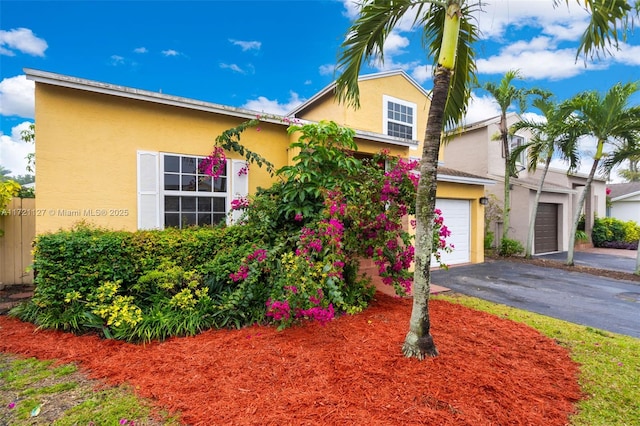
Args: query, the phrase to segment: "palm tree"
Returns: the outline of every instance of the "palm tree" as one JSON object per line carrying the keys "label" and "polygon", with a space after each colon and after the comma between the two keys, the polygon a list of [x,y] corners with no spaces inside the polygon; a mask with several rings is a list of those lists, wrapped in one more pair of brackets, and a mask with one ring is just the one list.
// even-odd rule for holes
{"label": "palm tree", "polygon": [[371,0],[362,5],[359,18],[353,23],[342,46],[343,52],[339,59],[337,69],[343,72],[337,80],[336,93],[339,101],[359,108],[358,76],[362,62],[378,57],[384,61],[384,42],[401,18],[409,12],[416,12],[414,24],[422,27],[430,55],[437,59],[434,75],[434,81],[420,167],[421,174],[416,197],[416,249],[413,291],[413,307],[408,331],[403,348],[404,356],[422,359],[426,356],[437,356],[438,352],[430,332],[430,321],[428,303],[430,283],[430,264],[436,191],[437,161],[444,123],[454,124],[460,121],[468,105],[471,84],[476,82],[474,52],[470,46],[478,39],[477,29],[470,19],[472,10],[465,5],[465,1],[443,1],[424,2],[408,0]]}
{"label": "palm tree", "polygon": [[536,171],[538,165],[542,163],[544,165],[538,186],[530,218],[528,234],[525,250],[525,258],[531,258],[533,249],[537,211],[542,190],[551,162],[555,154],[560,154],[560,158],[569,162],[569,170],[576,170],[579,158],[576,147],[578,135],[574,135],[570,112],[562,108],[553,100],[542,98],[533,100],[532,105],[541,111],[545,119],[544,121],[537,121],[524,119],[511,126],[510,132],[514,133],[520,130],[528,130],[534,135],[529,143],[517,147],[512,153],[512,161],[519,156],[521,152],[525,151],[529,160],[527,168],[530,172]]}
{"label": "palm tree", "polygon": [[[430,280],[431,241],[437,184],[437,159],[444,125],[453,128],[460,122],[466,111],[472,85],[476,82],[475,54],[472,45],[478,38],[478,30],[473,21],[472,12],[481,5],[479,1],[453,0],[363,0],[360,7],[360,15],[348,30],[338,61],[337,71],[341,73],[337,81],[336,94],[339,101],[359,108],[358,79],[362,63],[374,59],[384,60],[384,42],[403,16],[408,16],[408,12],[416,12],[413,24],[422,29],[429,56],[433,58],[435,64],[431,99],[420,167],[421,176],[416,198],[416,252],[413,291],[413,305],[409,330],[403,346],[403,353],[407,356],[422,359],[426,356],[436,356],[438,352],[431,336],[428,303]],[[617,32],[620,13],[626,17],[630,10],[626,2],[616,2],[613,12],[604,13],[598,5],[609,0],[577,0],[589,5],[598,19],[592,19],[585,34],[608,34],[611,27]],[[590,37],[580,51],[586,54],[598,49],[604,49],[612,43],[611,37]],[[560,0],[554,0],[554,5],[559,4]]]}
{"label": "palm tree", "polygon": [[[620,146],[609,156],[603,161],[603,168],[608,175],[614,167],[624,162],[630,158],[640,158],[640,132],[636,132],[634,138],[630,140],[627,140],[628,144]],[[636,261],[635,274],[640,275],[640,239],[638,243]]]}
{"label": "palm tree", "polygon": [[510,226],[510,178],[515,175],[514,164],[511,160],[510,144],[511,140],[507,122],[507,110],[516,103],[521,113],[526,110],[528,97],[532,95],[537,95],[546,97],[550,94],[539,89],[530,89],[518,88],[513,85],[514,80],[523,78],[518,70],[508,70],[499,83],[489,82],[485,83],[482,88],[490,93],[499,105],[501,111],[499,125],[499,139],[502,144],[502,148],[504,156],[504,184],[503,207],[503,231],[502,240],[507,239]]}
{"label": "palm tree", "polygon": [[574,262],[574,253],[575,235],[586,197],[590,190],[592,181],[600,165],[600,161],[605,154],[605,146],[610,145],[615,146],[626,145],[633,146],[640,129],[640,106],[629,106],[630,97],[640,89],[639,83],[619,84],[614,85],[603,97],[596,91],[590,91],[584,92],[566,102],[566,106],[575,116],[577,120],[577,129],[581,135],[590,136],[596,139],[597,143],[592,166],[583,190],[579,197],[576,211],[574,212],[572,230],[569,236],[569,249],[566,263],[572,266]]}

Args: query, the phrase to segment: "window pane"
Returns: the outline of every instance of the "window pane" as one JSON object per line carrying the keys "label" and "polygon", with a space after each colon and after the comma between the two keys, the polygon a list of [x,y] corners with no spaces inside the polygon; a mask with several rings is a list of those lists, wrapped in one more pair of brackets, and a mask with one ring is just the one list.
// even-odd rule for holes
{"label": "window pane", "polygon": [[199,212],[211,212],[212,210],[212,200],[211,198],[203,197],[198,197],[197,202],[198,205],[197,210]]}
{"label": "window pane", "polygon": [[399,124],[395,123],[388,123],[388,135],[391,136],[398,137],[406,139],[412,139],[412,127]]}
{"label": "window pane", "polygon": [[181,228],[184,228],[197,225],[196,218],[196,214],[194,213],[182,213],[181,216]]}
{"label": "window pane", "polygon": [[225,215],[223,214],[218,214],[214,213],[213,216],[213,221],[215,224],[222,223],[225,221]]}
{"label": "window pane", "polygon": [[223,212],[223,214],[226,210],[226,198],[222,197],[216,197],[212,199],[213,205],[213,211],[216,212]]}
{"label": "window pane", "polygon": [[179,212],[180,202],[180,197],[170,196],[166,196],[165,199],[165,211],[168,212]]}
{"label": "window pane", "polygon": [[180,197],[181,199],[181,211],[184,212],[195,212],[196,210],[196,198],[194,197]]}
{"label": "window pane", "polygon": [[226,178],[221,177],[214,180],[214,192],[226,192],[227,188],[226,187]]}
{"label": "window pane", "polygon": [[164,177],[164,189],[167,190],[180,190],[180,184],[179,175],[173,174],[165,174]]}
{"label": "window pane", "polygon": [[208,176],[198,176],[198,189],[196,189],[200,192],[212,192],[212,178]]}
{"label": "window pane", "polygon": [[201,226],[208,226],[212,225],[212,214],[208,213],[207,214],[199,213],[198,216],[198,225]]}
{"label": "window pane", "polygon": [[196,184],[195,175],[183,175],[181,181],[181,190],[184,191],[195,191],[196,189]]}
{"label": "window pane", "polygon": [[180,171],[179,166],[180,168],[180,158],[177,156],[164,155],[164,171],[167,172],[172,172],[179,173]]}
{"label": "window pane", "polygon": [[221,174],[221,176],[227,176],[228,174],[228,162],[225,162],[222,167]]}
{"label": "window pane", "polygon": [[165,227],[180,227],[179,220],[179,214],[175,213],[165,213]]}
{"label": "window pane", "polygon": [[189,174],[195,174],[196,172],[197,160],[195,157],[182,157],[182,173],[184,174],[188,173]]}

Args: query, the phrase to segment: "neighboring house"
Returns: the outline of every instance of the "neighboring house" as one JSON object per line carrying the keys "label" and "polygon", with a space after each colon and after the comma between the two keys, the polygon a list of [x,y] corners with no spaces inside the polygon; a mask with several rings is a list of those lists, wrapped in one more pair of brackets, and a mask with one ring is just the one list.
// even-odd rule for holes
{"label": "neighboring house", "polygon": [[624,221],[634,221],[640,225],[640,182],[629,182],[631,183],[609,184],[608,187],[611,191],[609,195],[611,203],[607,216],[615,218]]}
{"label": "neighboring house", "polygon": [[[501,142],[498,140],[500,116],[470,124],[453,132],[455,136],[445,147],[442,156],[444,165],[497,181],[495,185],[487,188],[488,194],[492,194],[498,201],[498,207],[503,208],[504,184],[504,155]],[[587,176],[580,174],[567,174],[566,170],[550,169],[546,177],[537,212],[533,253],[542,253],[568,250],[569,235],[580,192],[586,183]],[[526,244],[532,209],[542,173],[542,165],[533,173],[526,171],[526,160],[523,156],[517,163],[517,177],[510,179],[511,189],[511,209],[509,237]],[[605,179],[596,178],[592,183],[590,194],[586,199],[584,208],[587,234],[591,234],[594,216],[604,216],[606,207]],[[512,137],[511,148],[528,142],[529,135],[523,132]],[[489,230],[495,233],[495,241],[499,241],[504,233],[500,221],[491,224]],[[507,115],[508,126],[512,125],[521,118],[513,112]]]}
{"label": "neighboring house", "polygon": [[[253,193],[259,187],[269,186],[273,180],[266,171],[254,165],[246,175],[238,173],[246,164],[238,155],[230,152],[226,176],[213,182],[197,172],[197,161],[210,153],[216,136],[229,129],[257,116],[258,112],[26,68],[27,79],[35,81],[35,118],[38,134],[36,161],[38,165],[38,188],[36,230],[40,233],[69,227],[81,220],[105,227],[128,230],[161,228],[168,226],[205,225],[226,219],[233,198]],[[360,79],[361,109],[354,110],[333,101],[333,83],[293,111],[290,116],[306,121],[330,120],[355,129],[359,155],[368,156],[385,149],[392,155],[407,158],[421,158],[421,139],[425,133],[429,100],[428,93],[404,72],[398,71],[365,76]],[[438,204],[443,211],[445,222],[453,231],[452,241],[457,248],[445,261],[452,263],[483,262],[483,207],[478,203],[491,179],[442,168],[439,174]],[[267,117],[259,129],[251,128],[242,134],[241,141],[246,147],[268,159],[278,168],[291,163],[293,154],[287,149],[295,136],[287,134],[288,120]]]}

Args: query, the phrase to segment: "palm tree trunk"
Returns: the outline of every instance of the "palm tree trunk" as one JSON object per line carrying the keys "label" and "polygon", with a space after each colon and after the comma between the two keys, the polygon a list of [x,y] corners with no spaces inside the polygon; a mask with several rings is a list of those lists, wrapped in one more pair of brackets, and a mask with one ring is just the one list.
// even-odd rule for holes
{"label": "palm tree trunk", "polygon": [[500,121],[500,135],[503,146],[503,150],[505,157],[504,182],[503,209],[503,232],[501,238],[501,240],[507,239],[510,226],[510,179],[511,175],[510,158],[510,147],[509,145],[506,112],[503,112]]}
{"label": "palm tree trunk", "polygon": [[582,210],[584,206],[586,197],[590,190],[591,184],[595,175],[602,153],[604,142],[599,142],[596,156],[594,157],[594,161],[586,182],[585,186],[579,198],[578,205],[574,213],[572,226],[569,238],[568,254],[566,264],[570,266],[574,266],[574,252],[575,238]]}
{"label": "palm tree trunk", "polygon": [[535,228],[537,212],[539,201],[548,170],[550,166],[551,156],[547,157],[539,185],[537,190],[531,215],[530,220],[527,240],[527,244],[525,252],[525,258],[532,258],[533,245],[533,241],[535,236]]}
{"label": "palm tree trunk", "polygon": [[434,79],[434,85],[423,150],[423,155],[420,167],[420,178],[417,190],[416,201],[416,240],[414,280],[412,289],[413,305],[409,330],[402,349],[405,356],[422,359],[426,356],[437,356],[438,352],[430,334],[429,308],[428,303],[430,288],[430,264],[433,242],[433,223],[436,198],[438,154],[440,146],[444,111],[450,83],[452,71],[438,65]]}
{"label": "palm tree trunk", "polygon": [[425,356],[436,357],[438,352],[430,332],[429,300],[430,286],[430,266],[433,242],[433,223],[436,198],[438,157],[444,124],[444,113],[456,58],[456,53],[460,29],[460,18],[461,8],[459,2],[450,1],[447,7],[443,29],[443,35],[440,52],[434,78],[434,84],[431,99],[420,167],[420,177],[416,197],[416,236],[414,281],[412,290],[413,304],[409,328],[402,350],[406,357],[414,357],[422,360]]}

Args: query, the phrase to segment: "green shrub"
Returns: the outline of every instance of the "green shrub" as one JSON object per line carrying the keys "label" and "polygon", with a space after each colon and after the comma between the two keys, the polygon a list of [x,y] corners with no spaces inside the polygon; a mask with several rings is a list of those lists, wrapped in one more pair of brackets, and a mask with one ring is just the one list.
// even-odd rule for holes
{"label": "green shrub", "polygon": [[499,253],[501,256],[508,257],[515,256],[524,253],[524,247],[519,241],[506,238],[502,238]]}
{"label": "green shrub", "polygon": [[[12,314],[43,327],[82,332],[94,329],[104,336],[133,341],[159,339],[174,335],[192,335],[217,323],[226,324],[220,317],[222,300],[235,289],[230,286],[209,286],[214,278],[231,282],[229,276],[252,247],[261,243],[258,235],[241,226],[206,228],[170,229],[153,231],[124,232],[95,228],[82,223],[69,230],[39,235],[35,242],[34,261],[36,291],[30,302],[15,309]],[[228,263],[223,275],[212,264],[218,257]],[[233,323],[240,327],[247,323]],[[230,251],[234,261],[227,255]]]}
{"label": "green shrub", "polygon": [[487,231],[484,237],[484,249],[487,250],[491,249],[493,247],[494,237],[495,239],[494,232],[491,231]]}
{"label": "green shrub", "polygon": [[[383,282],[393,286],[401,296],[411,289],[412,275],[409,271],[414,255],[413,238],[402,225],[403,216],[414,213],[417,177],[414,171],[418,163],[390,157],[384,151],[370,160],[356,160],[351,153],[357,149],[353,140],[354,132],[323,121],[316,125],[292,126],[288,131],[302,133],[300,141],[291,146],[300,149],[295,165],[285,167],[276,172],[281,180],[270,188],[260,190],[245,203],[230,203],[245,209],[236,225],[134,232],[111,231],[80,224],[70,230],[40,235],[35,242],[35,293],[30,302],[13,310],[12,314],[46,328],[56,328],[78,332],[94,330],[107,337],[133,341],[146,341],[180,335],[191,335],[211,327],[242,327],[253,323],[272,322],[284,327],[304,319],[328,320],[338,314],[359,312],[367,306],[375,291],[368,277],[358,275],[359,258],[373,258]],[[436,259],[451,248],[446,242],[449,232],[439,211],[434,213],[433,251]],[[227,133],[235,138],[245,129],[244,125]],[[264,160],[251,152],[248,158],[259,164]],[[224,155],[219,145],[212,155]],[[241,147],[234,138],[228,146]]]}
{"label": "green shrub", "polygon": [[634,221],[628,221],[623,224],[624,234],[624,242],[631,243],[637,242],[640,238],[640,226]]}
{"label": "green shrub", "polygon": [[640,227],[635,221],[624,221],[614,218],[595,218],[592,234],[593,243],[597,247],[605,247],[605,246],[617,243],[623,243],[632,244],[637,242],[640,237]]}

